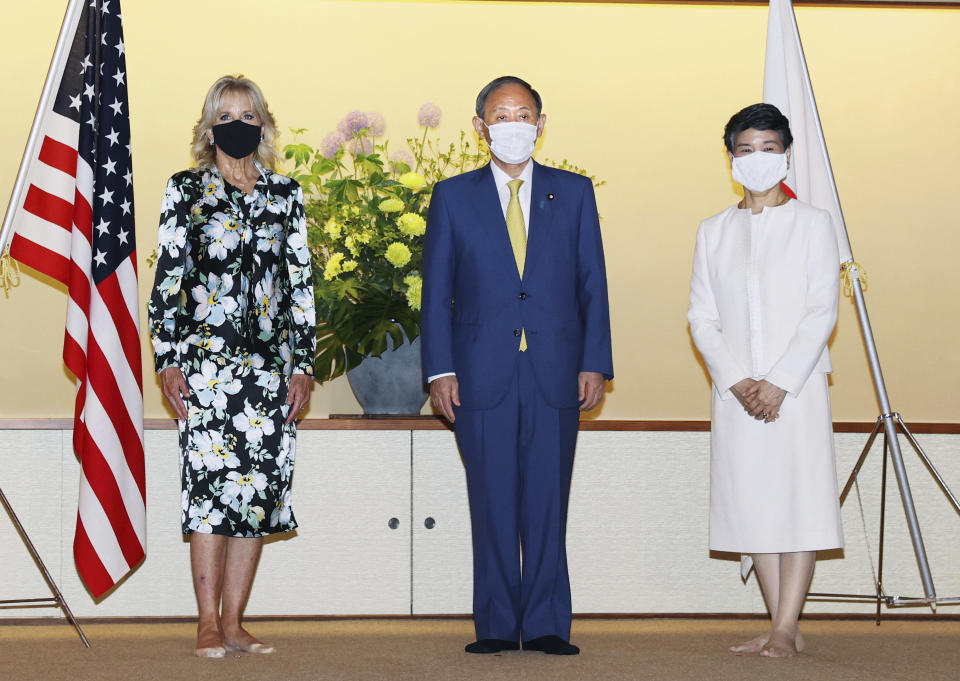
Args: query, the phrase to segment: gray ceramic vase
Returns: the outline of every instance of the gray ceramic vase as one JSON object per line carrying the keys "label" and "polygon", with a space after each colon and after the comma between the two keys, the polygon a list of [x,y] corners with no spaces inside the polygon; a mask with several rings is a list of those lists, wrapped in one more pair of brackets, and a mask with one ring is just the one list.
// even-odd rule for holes
{"label": "gray ceramic vase", "polygon": [[347,372],[348,381],[365,414],[381,414],[414,415],[419,413],[428,396],[424,383],[421,359],[421,340],[419,336],[411,343],[404,334],[404,343],[394,351],[392,337],[387,337],[387,350],[379,357],[368,357],[357,367]]}

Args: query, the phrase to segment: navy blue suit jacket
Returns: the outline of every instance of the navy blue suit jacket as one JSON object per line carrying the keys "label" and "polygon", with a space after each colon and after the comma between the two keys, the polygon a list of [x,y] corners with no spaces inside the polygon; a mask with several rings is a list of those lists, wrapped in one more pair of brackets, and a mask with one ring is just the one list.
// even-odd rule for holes
{"label": "navy blue suit jacket", "polygon": [[497,405],[505,394],[516,369],[521,328],[526,330],[529,356],[543,397],[554,408],[578,407],[578,372],[597,371],[610,380],[613,374],[607,286],[598,214],[592,183],[587,177],[534,163],[527,249],[523,280],[518,273],[492,171],[488,166],[440,182],[435,186],[429,210],[425,240],[422,307],[422,351],[425,376],[456,372],[462,407],[483,410]]}

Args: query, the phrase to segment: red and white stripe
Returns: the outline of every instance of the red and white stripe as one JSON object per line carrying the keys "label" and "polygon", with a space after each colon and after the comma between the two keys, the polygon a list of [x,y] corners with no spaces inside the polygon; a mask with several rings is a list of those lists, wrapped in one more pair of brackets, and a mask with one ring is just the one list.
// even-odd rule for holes
{"label": "red and white stripe", "polygon": [[98,286],[92,279],[92,250],[94,171],[76,152],[79,125],[48,109],[42,128],[44,135],[27,173],[28,186],[16,218],[10,255],[66,285],[69,293],[63,359],[77,381],[73,445],[82,467],[74,554],[78,571],[95,598],[109,590],[146,556],[145,476],[142,427],[143,411],[136,260],[135,252]]}

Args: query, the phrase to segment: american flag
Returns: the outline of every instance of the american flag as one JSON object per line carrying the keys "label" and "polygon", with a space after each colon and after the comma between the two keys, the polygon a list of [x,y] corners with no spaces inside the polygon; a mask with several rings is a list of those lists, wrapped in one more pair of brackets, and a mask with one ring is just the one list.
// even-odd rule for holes
{"label": "american flag", "polygon": [[104,594],[145,558],[146,536],[142,388],[129,117],[125,57],[119,0],[72,0],[66,21],[76,21],[72,43],[47,109],[38,111],[40,136],[32,155],[26,158],[26,188],[15,214],[10,256],[63,283],[69,291],[63,359],[77,380],[73,439],[74,451],[81,464],[78,517],[73,551],[79,574],[95,598]]}

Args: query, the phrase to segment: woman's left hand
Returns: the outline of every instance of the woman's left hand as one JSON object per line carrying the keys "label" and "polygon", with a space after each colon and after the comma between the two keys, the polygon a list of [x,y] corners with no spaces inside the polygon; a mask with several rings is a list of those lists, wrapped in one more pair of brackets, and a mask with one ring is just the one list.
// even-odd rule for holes
{"label": "woman's left hand", "polygon": [[779,410],[786,395],[786,391],[765,380],[760,380],[744,393],[744,405],[749,414],[758,420],[762,420],[769,423],[779,418]]}
{"label": "woman's left hand", "polygon": [[295,420],[306,405],[310,398],[312,387],[312,377],[305,374],[296,374],[291,377],[286,404],[291,406],[284,424],[289,424]]}

